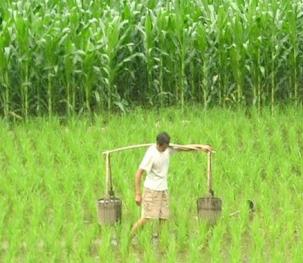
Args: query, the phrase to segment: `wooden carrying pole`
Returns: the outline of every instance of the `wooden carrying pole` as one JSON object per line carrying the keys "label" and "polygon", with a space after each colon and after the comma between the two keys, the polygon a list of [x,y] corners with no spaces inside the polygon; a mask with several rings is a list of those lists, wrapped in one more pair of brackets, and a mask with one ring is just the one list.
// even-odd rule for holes
{"label": "wooden carrying pole", "polygon": [[106,183],[106,191],[107,197],[110,197],[114,195],[114,193],[112,183],[111,165],[110,160],[110,155],[108,152],[105,156],[105,161]]}
{"label": "wooden carrying pole", "polygon": [[[149,143],[147,144],[142,144],[127,146],[114,149],[105,151],[104,150],[103,155],[112,154],[110,153],[125,151],[123,150],[128,150],[137,148],[141,148],[150,146],[154,144],[155,143]],[[198,144],[194,144],[184,145],[172,144],[171,142],[170,146],[174,147],[175,146],[183,146],[187,148],[188,149],[199,151],[203,151],[200,147],[199,149],[200,145]],[[211,151],[214,153],[215,153],[215,151]]]}
{"label": "wooden carrying pole", "polygon": [[147,147],[152,145],[151,143],[149,144],[145,144],[133,145],[124,147],[116,148],[117,149],[110,150],[103,152],[104,155],[116,152],[120,152],[126,150],[137,148]]}
{"label": "wooden carrying pole", "polygon": [[105,166],[105,183],[106,191],[106,195],[109,195],[109,172],[108,159],[108,155],[110,154],[104,154]]}
{"label": "wooden carrying pole", "polygon": [[[113,186],[112,181],[111,166],[110,155],[115,152],[119,152],[132,149],[139,148],[147,147],[153,145],[152,143],[147,143],[149,144],[141,144],[122,147],[110,150],[104,151],[103,154],[105,161],[105,165],[106,183],[105,181],[106,189],[106,193],[108,197],[114,196]],[[211,176],[211,152],[209,152],[208,155],[208,189],[209,193],[212,193]],[[198,144],[192,144],[187,146],[188,149],[196,150],[198,151],[202,151]],[[173,144],[169,144],[172,146],[178,146],[180,145]]]}
{"label": "wooden carrying pole", "polygon": [[207,172],[208,178],[208,190],[209,194],[213,195],[212,186],[212,178],[211,163],[211,152],[208,152],[208,168]]}

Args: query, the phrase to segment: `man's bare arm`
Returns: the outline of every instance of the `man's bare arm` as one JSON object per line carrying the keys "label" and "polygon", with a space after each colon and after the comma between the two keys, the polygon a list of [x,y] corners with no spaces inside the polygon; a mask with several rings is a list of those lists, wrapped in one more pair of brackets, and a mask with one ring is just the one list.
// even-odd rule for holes
{"label": "man's bare arm", "polygon": [[206,144],[190,144],[182,145],[174,144],[170,144],[170,147],[177,151],[200,151],[209,152],[213,152],[213,150],[211,146]]}
{"label": "man's bare arm", "polygon": [[141,184],[141,178],[143,175],[145,171],[142,169],[138,169],[135,175],[135,198],[136,204],[140,206],[142,202]]}

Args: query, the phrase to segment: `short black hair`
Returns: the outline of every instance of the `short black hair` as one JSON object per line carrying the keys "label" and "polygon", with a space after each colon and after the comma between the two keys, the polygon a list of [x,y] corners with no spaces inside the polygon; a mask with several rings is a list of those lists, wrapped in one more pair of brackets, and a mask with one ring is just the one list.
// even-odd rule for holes
{"label": "short black hair", "polygon": [[156,141],[158,145],[162,145],[166,144],[169,145],[170,141],[170,137],[167,132],[162,132],[158,134],[156,138]]}

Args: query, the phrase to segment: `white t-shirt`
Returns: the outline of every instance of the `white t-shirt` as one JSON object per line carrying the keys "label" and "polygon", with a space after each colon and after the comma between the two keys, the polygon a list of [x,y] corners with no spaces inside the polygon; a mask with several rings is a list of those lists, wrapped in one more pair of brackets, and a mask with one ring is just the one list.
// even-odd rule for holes
{"label": "white t-shirt", "polygon": [[139,167],[141,169],[145,170],[147,174],[144,184],[144,187],[148,188],[152,190],[159,191],[167,190],[167,180],[170,156],[176,151],[169,147],[163,152],[158,151],[156,144],[150,146],[146,152],[144,157]]}

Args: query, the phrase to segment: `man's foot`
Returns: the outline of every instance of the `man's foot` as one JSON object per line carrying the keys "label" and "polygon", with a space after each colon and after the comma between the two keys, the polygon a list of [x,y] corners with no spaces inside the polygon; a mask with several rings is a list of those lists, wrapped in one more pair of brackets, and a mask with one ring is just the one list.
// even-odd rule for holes
{"label": "man's foot", "polygon": [[159,237],[158,233],[153,233],[152,237],[152,241],[151,239],[153,245],[155,246],[159,244]]}
{"label": "man's foot", "polygon": [[130,238],[130,242],[129,243],[133,246],[138,246],[139,245],[139,241],[137,236],[134,236]]}
{"label": "man's foot", "polygon": [[111,244],[113,247],[117,247],[118,245],[118,241],[114,236],[111,240]]}

